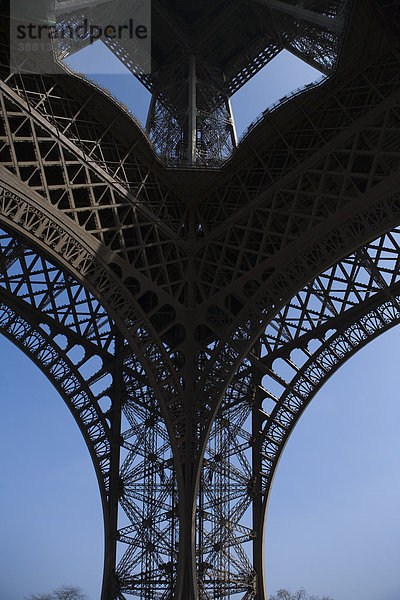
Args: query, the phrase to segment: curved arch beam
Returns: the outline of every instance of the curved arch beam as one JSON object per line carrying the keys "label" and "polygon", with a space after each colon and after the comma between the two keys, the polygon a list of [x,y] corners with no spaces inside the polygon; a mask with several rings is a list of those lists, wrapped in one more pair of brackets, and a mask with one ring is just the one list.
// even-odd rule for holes
{"label": "curved arch beam", "polygon": [[110,451],[109,426],[103,413],[100,408],[94,395],[78,368],[69,358],[67,354],[75,344],[62,349],[56,342],[57,334],[51,327],[48,333],[39,326],[35,326],[22,315],[21,307],[13,306],[8,297],[6,303],[0,292],[0,330],[3,335],[12,342],[34,362],[53,385],[65,402],[77,423],[91,455],[99,484],[102,502],[105,502],[107,488],[106,481],[109,470],[109,455]]}
{"label": "curved arch beam", "polygon": [[[239,502],[233,523],[243,542],[252,536],[239,520],[258,486],[247,471],[246,453],[252,452],[256,470],[260,456],[245,426],[252,412],[251,436],[259,427],[257,386],[251,381],[241,387],[234,374],[243,361],[256,380],[265,365],[260,351],[248,354],[268,322],[280,327],[282,340],[288,333],[276,317],[296,290],[347,253],[400,220],[400,199],[389,196],[398,189],[399,154],[392,149],[398,140],[398,42],[378,35],[365,44],[368,32],[377,27],[374,13],[377,1],[355,3],[363,26],[354,25],[347,51],[352,57],[351,66],[344,61],[338,77],[301,98],[297,97],[266,118],[221,174],[189,173],[170,179],[183,196],[169,193],[167,179],[158,177],[157,169],[134,135],[140,161],[123,137],[119,110],[106,114],[109,103],[91,88],[66,77],[28,77],[11,74],[0,87],[4,121],[1,139],[6,168],[0,174],[7,189],[0,202],[4,223],[64,266],[103,303],[136,354],[154,392],[148,396],[145,382],[136,388],[140,397],[147,399],[152,410],[158,397],[175,457],[175,476],[166,457],[164,430],[158,427],[150,453],[143,423],[155,421],[142,400],[140,417],[135,421],[133,400],[118,408],[116,419],[122,418],[125,409],[129,427],[124,440],[133,439],[124,467],[124,481],[114,480],[114,500],[120,484],[125,511],[132,523],[120,534],[129,546],[118,573],[124,591],[149,582],[134,570],[141,559],[138,548],[148,557],[154,555],[148,531],[158,540],[154,524],[157,511],[140,520],[135,499],[146,497],[135,477],[149,469],[155,482],[168,481],[168,500],[162,506],[163,519],[174,519],[176,484],[180,494],[181,530],[179,572],[157,556],[145,573],[154,573],[154,564],[160,565],[172,584],[177,578],[177,599],[196,596],[194,523],[197,489],[203,485],[204,495],[215,493],[212,482],[207,489],[203,478],[221,478],[219,443],[247,501]],[[233,538],[222,512],[224,500],[218,496],[208,519],[217,519],[221,540],[229,546]],[[254,574],[244,559],[240,582],[254,596]],[[165,330],[178,326],[182,333],[175,335],[177,361],[173,356]],[[228,459],[227,439],[231,441],[242,471],[234,472],[234,462]],[[116,398],[124,395],[125,372],[117,373]],[[226,564],[220,550],[211,547],[209,557],[218,554],[220,565]],[[134,448],[144,453],[139,467],[134,463]],[[118,453],[121,446],[114,427],[113,448]],[[90,102],[94,96],[101,111],[100,120]],[[324,302],[335,310],[335,303],[327,291]],[[375,272],[369,258],[361,256],[369,270]],[[226,427],[227,414],[237,421]],[[176,538],[172,526],[167,542]],[[204,452],[208,461],[200,473]],[[355,59],[359,76],[353,77]],[[140,539],[146,540],[147,548],[140,546]],[[170,544],[169,557],[176,557]],[[100,121],[107,118],[106,131]],[[131,524],[141,522],[141,530]]]}

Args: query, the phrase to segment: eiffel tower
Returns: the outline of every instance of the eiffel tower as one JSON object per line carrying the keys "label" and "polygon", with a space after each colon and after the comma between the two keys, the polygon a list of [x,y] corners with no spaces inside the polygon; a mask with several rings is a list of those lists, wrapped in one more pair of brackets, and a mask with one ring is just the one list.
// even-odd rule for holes
{"label": "eiffel tower", "polygon": [[[108,46],[153,95],[145,131],[115,99],[92,83],[62,68],[51,76],[9,69],[7,2],[1,2],[2,22],[0,101],[0,330],[44,372],[67,404],[84,437],[96,471],[104,511],[105,549],[102,600],[266,600],[264,528],[271,483],[285,444],[302,413],[326,380],[357,350],[400,321],[400,1],[385,0],[152,0],[152,70],[144,73],[123,43],[109,39]],[[238,145],[229,97],[285,48],[322,72],[323,80],[285,98],[261,116]],[[92,8],[78,2],[61,17],[67,24],[91,15]],[[63,40],[54,43],[55,60],[76,51]]]}

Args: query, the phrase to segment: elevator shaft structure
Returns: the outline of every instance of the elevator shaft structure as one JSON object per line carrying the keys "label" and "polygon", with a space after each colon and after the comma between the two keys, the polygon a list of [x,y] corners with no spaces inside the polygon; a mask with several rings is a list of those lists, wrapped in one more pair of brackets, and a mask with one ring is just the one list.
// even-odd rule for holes
{"label": "elevator shaft structure", "polygon": [[[150,75],[139,71],[125,49],[110,42],[110,47],[153,93],[147,134],[118,102],[91,83],[63,69],[48,75],[9,69],[8,28],[2,29],[0,100],[0,330],[38,365],[64,399],[85,438],[97,475],[104,513],[105,551],[102,600],[267,600],[263,535],[271,485],[283,449],[301,414],[329,376],[362,346],[400,321],[400,2],[279,0],[198,2],[153,0],[153,68]],[[288,97],[258,120],[225,161],[236,142],[228,98],[283,47],[324,71],[326,79]],[[56,60],[76,49],[55,43]],[[88,11],[67,18],[90,18]]]}

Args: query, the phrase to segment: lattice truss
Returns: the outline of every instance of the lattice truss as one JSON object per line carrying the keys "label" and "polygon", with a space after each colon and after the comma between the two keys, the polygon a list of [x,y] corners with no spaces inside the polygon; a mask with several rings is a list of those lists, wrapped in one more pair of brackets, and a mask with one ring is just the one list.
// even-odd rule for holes
{"label": "lattice truss", "polygon": [[[94,86],[67,75],[37,76],[4,73],[0,82],[0,219],[4,228],[0,236],[0,330],[34,360],[64,397],[86,440],[98,476],[106,523],[105,567],[102,600],[139,599],[265,600],[262,530],[270,486],[284,444],[305,407],[329,375],[362,345],[399,321],[400,199],[399,191],[400,89],[398,35],[379,27],[376,5],[359,1],[337,76],[288,100],[264,116],[221,170],[167,170],[157,159],[145,134],[129,115]],[[387,2],[385,15],[396,32],[397,5]]]}
{"label": "lattice truss", "polygon": [[247,359],[240,368],[226,394],[212,428],[206,450],[202,472],[197,503],[197,552],[199,597],[205,600],[213,598],[248,599],[256,597],[257,591],[257,576],[252,558],[254,541],[258,534],[255,529],[253,504],[256,494],[252,451],[253,447],[253,414],[256,410],[256,389],[253,370]]}

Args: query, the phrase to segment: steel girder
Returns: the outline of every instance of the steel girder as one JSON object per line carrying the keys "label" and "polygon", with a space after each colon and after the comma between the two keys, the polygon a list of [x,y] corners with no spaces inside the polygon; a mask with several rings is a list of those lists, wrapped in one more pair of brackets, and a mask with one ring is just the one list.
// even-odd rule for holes
{"label": "steel girder", "polygon": [[[86,438],[99,476],[108,538],[102,600],[113,600],[129,595],[142,599],[264,598],[263,529],[269,487],[283,446],[301,413],[324,380],[357,348],[398,321],[398,288],[400,201],[399,148],[400,85],[398,40],[372,2],[357,2],[337,76],[286,101],[263,117],[242,142],[232,158],[219,171],[168,170],[159,162],[141,128],[111,99],[89,84],[67,75],[35,76],[4,73],[0,86],[1,118],[0,145],[0,219],[3,229],[1,261],[2,330],[34,358],[66,398]],[[85,396],[76,407],[62,386],[71,377]],[[91,437],[90,423],[100,427],[101,449]],[[97,356],[100,366],[89,372],[84,365]],[[67,354],[76,345],[83,347],[83,358]],[[57,343],[57,335],[65,336],[64,346]],[[91,388],[99,380],[100,390]]]}

